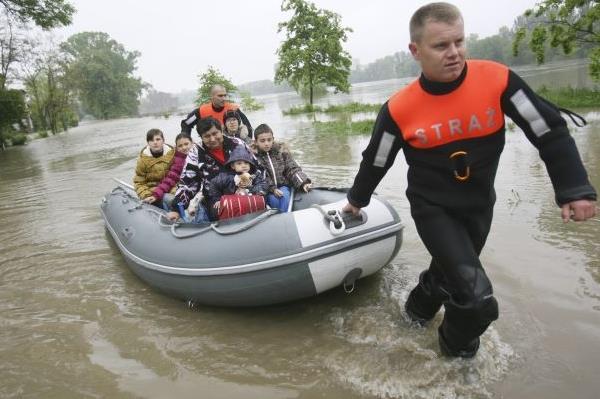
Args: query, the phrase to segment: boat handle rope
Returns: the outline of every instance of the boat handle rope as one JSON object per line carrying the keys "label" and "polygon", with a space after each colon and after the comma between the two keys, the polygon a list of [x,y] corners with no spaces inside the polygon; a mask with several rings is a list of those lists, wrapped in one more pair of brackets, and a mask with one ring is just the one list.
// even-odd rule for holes
{"label": "boat handle rope", "polygon": [[[212,230],[221,235],[230,235],[242,232],[252,227],[265,220],[269,217],[279,212],[279,209],[270,209],[238,227],[228,230],[219,229],[219,222],[213,222],[208,226],[200,230],[194,231],[193,233],[184,235],[177,233],[176,229],[182,224],[180,223],[175,223],[170,225],[171,234],[178,239],[190,238],[204,233],[210,230]],[[161,226],[168,227],[168,225],[161,224]],[[160,217],[159,222],[160,224]]]}
{"label": "boat handle rope", "polygon": [[[138,200],[138,203],[133,207],[127,210],[128,212],[132,212],[136,210],[144,209],[158,215],[157,222],[160,227],[170,228],[172,235],[177,238],[181,239],[193,237],[204,233],[207,231],[212,230],[221,235],[232,235],[246,230],[261,222],[274,214],[279,213],[279,209],[270,209],[236,228],[228,230],[219,229],[219,222],[214,222],[205,228],[183,236],[175,231],[182,224],[179,222],[166,224],[162,222],[162,219],[167,217],[164,213],[150,206],[148,207],[143,207],[143,202]],[[118,191],[130,197],[132,197],[121,186],[113,189],[112,195]]]}
{"label": "boat handle rope", "polygon": [[217,233],[223,235],[229,235],[238,233],[246,230],[254,226],[273,215],[279,213],[279,209],[269,209],[265,212],[250,220],[246,223],[236,228],[229,230],[222,230],[218,228],[218,222],[212,223],[211,228]]}
{"label": "boat handle rope", "polygon": [[332,210],[326,211],[320,204],[314,204],[310,206],[320,211],[323,215],[326,220],[329,221],[329,229],[332,235],[338,235],[342,234],[345,230],[346,226],[340,211],[338,210]]}
{"label": "boat handle rope", "polygon": [[[182,224],[179,222],[172,223],[168,218],[167,219],[165,214],[157,210],[150,208],[146,209],[151,212],[156,213],[158,216],[157,222],[160,227],[170,228],[171,233],[175,238],[181,239],[193,237],[204,233],[212,229],[212,224],[203,229],[194,231],[192,234],[185,235],[181,235],[176,232],[176,228]],[[168,224],[162,223],[163,218],[170,221]]]}

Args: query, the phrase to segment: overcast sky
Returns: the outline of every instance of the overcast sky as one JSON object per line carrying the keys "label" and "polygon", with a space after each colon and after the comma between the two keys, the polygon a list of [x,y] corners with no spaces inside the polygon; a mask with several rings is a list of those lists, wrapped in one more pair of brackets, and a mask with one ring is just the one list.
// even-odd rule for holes
{"label": "overcast sky", "polygon": [[[57,31],[59,39],[65,39],[72,34],[87,31],[103,31],[125,46],[128,51],[139,50],[137,75],[154,86],[156,90],[175,93],[185,89],[197,89],[198,75],[206,70],[208,65],[213,65],[235,84],[264,79],[273,79],[276,51],[284,37],[283,33],[277,35],[277,24],[288,19],[291,14],[280,12],[281,0],[169,0],[101,0],[69,0],[77,10],[71,26]],[[365,64],[400,50],[408,51],[408,22],[413,12],[428,1],[396,0],[313,0],[318,7],[328,9],[342,15],[342,25],[354,29],[344,47],[354,58]],[[496,34],[501,26],[511,27],[516,17],[535,4],[536,0],[491,1],[487,0],[456,0],[451,2],[463,10],[466,34],[476,33],[483,37]]]}

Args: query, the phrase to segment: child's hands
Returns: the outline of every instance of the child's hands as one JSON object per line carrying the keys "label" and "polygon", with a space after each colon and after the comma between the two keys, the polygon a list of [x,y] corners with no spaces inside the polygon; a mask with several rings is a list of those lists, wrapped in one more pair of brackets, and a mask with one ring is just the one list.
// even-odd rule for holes
{"label": "child's hands", "polygon": [[307,183],[302,186],[303,191],[307,193],[312,189],[312,183]]}
{"label": "child's hands", "polygon": [[153,204],[152,203],[156,202],[157,199],[153,196],[150,196],[148,197],[145,198],[141,201],[149,204]]}
{"label": "child's hands", "polygon": [[283,196],[283,192],[280,190],[276,188],[273,192],[273,193],[277,198],[281,198]]}
{"label": "child's hands", "polygon": [[214,209],[218,212],[220,208],[220,202],[216,202],[213,206]]}
{"label": "child's hands", "polygon": [[174,222],[178,220],[179,219],[179,215],[178,213],[174,211],[169,211],[166,216],[169,220]]}
{"label": "child's hands", "polygon": [[234,181],[237,187],[242,188],[247,188],[251,186],[252,182],[252,178],[250,174],[246,172],[235,176]]}
{"label": "child's hands", "polygon": [[243,140],[247,138],[248,136],[248,129],[246,125],[242,124],[241,125],[239,130],[240,138]]}

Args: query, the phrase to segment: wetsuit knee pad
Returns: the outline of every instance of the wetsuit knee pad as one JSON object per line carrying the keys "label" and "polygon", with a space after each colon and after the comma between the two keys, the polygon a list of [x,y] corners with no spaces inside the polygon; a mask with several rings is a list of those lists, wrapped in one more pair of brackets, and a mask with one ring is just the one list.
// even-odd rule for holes
{"label": "wetsuit knee pad", "polygon": [[456,281],[460,282],[461,286],[456,287],[447,287],[452,289],[449,298],[445,303],[446,311],[450,313],[451,318],[463,319],[466,324],[488,324],[498,318],[498,305],[496,300],[493,296],[493,291],[491,283],[483,269],[472,265],[463,264],[456,267],[455,271]]}
{"label": "wetsuit knee pad", "polygon": [[493,292],[492,285],[483,268],[472,264],[460,264],[455,267],[451,274],[452,285],[447,285],[448,293],[455,303],[460,304],[474,304],[480,302],[486,297],[491,296]]}

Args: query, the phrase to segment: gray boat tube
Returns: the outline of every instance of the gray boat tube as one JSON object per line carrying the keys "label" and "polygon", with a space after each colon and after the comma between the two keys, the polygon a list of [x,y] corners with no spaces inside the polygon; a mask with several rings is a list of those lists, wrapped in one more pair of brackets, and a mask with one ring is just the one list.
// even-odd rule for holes
{"label": "gray boat tube", "polygon": [[163,210],[140,201],[129,185],[120,181],[118,186],[103,198],[100,208],[106,227],[132,271],[149,285],[169,295],[203,304],[223,306],[253,306],[273,304],[312,296],[338,286],[351,287],[355,280],[375,273],[391,261],[401,248],[403,226],[397,213],[389,203],[375,195],[368,207],[363,208],[358,219],[339,211],[346,201],[344,189],[317,188],[308,193],[295,193],[292,212],[285,213],[269,210],[222,222],[200,225],[169,223]]}

